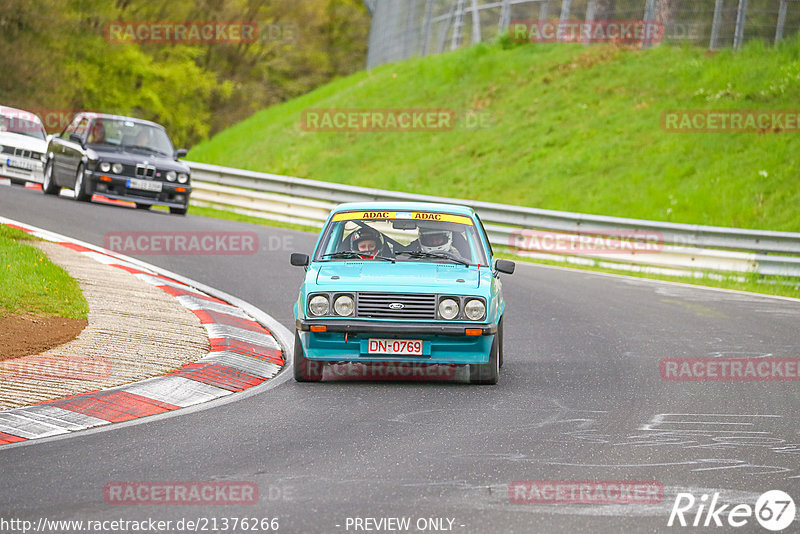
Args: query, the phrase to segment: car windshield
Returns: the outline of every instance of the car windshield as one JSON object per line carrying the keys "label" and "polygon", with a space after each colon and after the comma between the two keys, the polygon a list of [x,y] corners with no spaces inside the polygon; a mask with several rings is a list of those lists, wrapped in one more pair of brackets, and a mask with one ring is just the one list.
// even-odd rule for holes
{"label": "car windshield", "polygon": [[164,155],[172,155],[174,151],[173,146],[166,133],[163,129],[151,125],[129,120],[101,118],[96,118],[90,127],[87,143],[96,146],[111,146],[129,150],[157,153]]}
{"label": "car windshield", "polygon": [[343,212],[335,214],[323,235],[315,260],[320,261],[384,260],[388,259],[400,262],[428,262],[479,265],[487,265],[486,255],[476,227],[472,219],[468,216],[445,213],[423,212],[396,212],[390,211],[372,212],[358,211],[354,212]]}
{"label": "car windshield", "polygon": [[0,117],[0,132],[5,132],[14,133],[31,137],[38,139],[45,140],[46,136],[45,130],[40,122],[23,118],[12,113],[3,113]]}

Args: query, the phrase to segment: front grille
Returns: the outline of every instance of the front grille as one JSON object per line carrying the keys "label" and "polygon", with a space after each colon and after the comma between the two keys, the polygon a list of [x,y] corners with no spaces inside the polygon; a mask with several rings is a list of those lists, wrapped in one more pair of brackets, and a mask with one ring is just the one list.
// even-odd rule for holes
{"label": "front grille", "polygon": [[2,147],[2,151],[3,153],[14,154],[15,149],[13,147],[4,145]]}
{"label": "front grille", "polygon": [[[356,317],[395,319],[424,320],[432,320],[436,318],[436,295],[417,294],[374,293],[358,293]],[[389,308],[390,304],[402,304],[403,308],[397,309]]]}
{"label": "front grille", "polygon": [[136,170],[135,174],[137,178],[141,178],[152,179],[155,175],[155,167],[147,165],[148,166],[141,164],[136,164]]}
{"label": "front grille", "polygon": [[19,157],[26,158],[30,158],[31,156],[31,152],[32,151],[19,148],[16,148],[15,151],[14,155]]}

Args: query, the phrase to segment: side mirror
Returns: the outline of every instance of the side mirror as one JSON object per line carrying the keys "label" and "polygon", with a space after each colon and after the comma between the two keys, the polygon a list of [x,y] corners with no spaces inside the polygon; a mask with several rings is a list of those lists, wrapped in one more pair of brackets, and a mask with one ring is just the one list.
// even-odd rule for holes
{"label": "side mirror", "polygon": [[188,154],[188,150],[184,148],[181,148],[176,150],[176,154],[175,158],[178,159],[184,157]]}
{"label": "side mirror", "polygon": [[507,274],[513,274],[515,270],[515,262],[510,260],[498,259],[495,263],[495,267],[497,271]]}
{"label": "side mirror", "polygon": [[69,140],[83,146],[83,141],[81,137],[78,134],[74,133],[70,133],[69,136]]}
{"label": "side mirror", "polygon": [[291,265],[296,266],[304,266],[302,267],[308,266],[309,262],[309,256],[305,254],[299,253],[292,253],[290,259]]}

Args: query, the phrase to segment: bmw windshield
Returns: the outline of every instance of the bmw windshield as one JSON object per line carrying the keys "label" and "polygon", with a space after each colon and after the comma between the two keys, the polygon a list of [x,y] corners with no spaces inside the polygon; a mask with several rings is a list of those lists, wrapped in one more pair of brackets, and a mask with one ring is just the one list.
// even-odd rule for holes
{"label": "bmw windshield", "polygon": [[166,133],[163,129],[144,123],[121,119],[97,118],[91,124],[87,141],[90,145],[106,147],[117,147],[122,149],[154,153],[171,156],[175,150]]}
{"label": "bmw windshield", "polygon": [[417,212],[343,212],[335,214],[327,228],[317,249],[315,261],[378,260],[387,260],[399,262],[420,262],[459,263],[467,265],[487,265],[486,255],[476,227],[472,219],[468,216],[443,213]]}

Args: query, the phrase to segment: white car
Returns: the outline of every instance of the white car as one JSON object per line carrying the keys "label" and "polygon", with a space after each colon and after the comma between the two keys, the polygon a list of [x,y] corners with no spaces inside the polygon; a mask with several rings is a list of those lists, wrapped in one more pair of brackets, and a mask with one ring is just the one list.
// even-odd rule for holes
{"label": "white car", "polygon": [[29,182],[42,183],[44,162],[46,157],[47,145],[47,136],[42,122],[37,115],[31,112],[8,107],[0,106],[0,178],[10,178],[12,182],[24,183]]}

